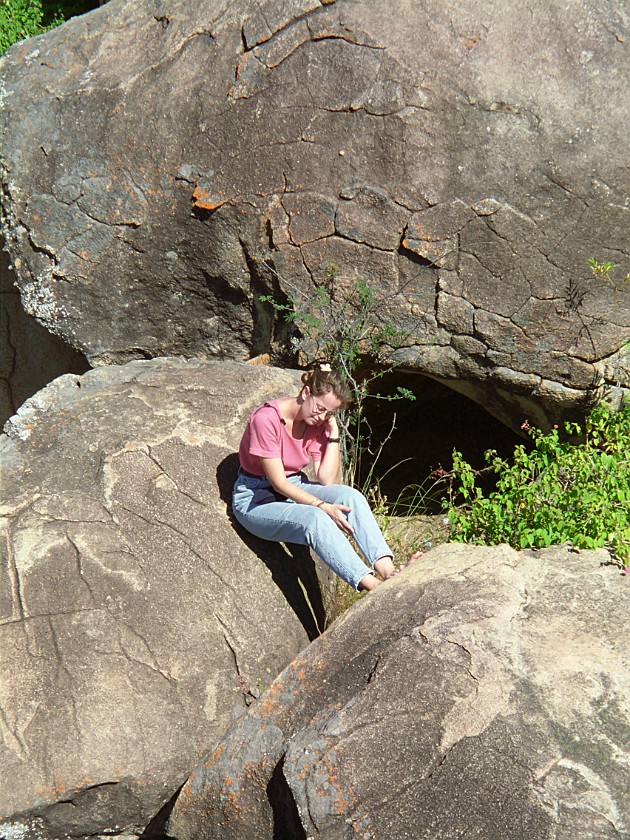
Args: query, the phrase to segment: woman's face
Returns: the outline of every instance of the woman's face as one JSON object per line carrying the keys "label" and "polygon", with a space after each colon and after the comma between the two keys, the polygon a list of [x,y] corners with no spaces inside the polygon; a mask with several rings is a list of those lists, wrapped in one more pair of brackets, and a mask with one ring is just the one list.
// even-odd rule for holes
{"label": "woman's face", "polygon": [[316,396],[311,393],[309,387],[305,386],[302,391],[302,403],[301,410],[302,418],[308,425],[315,426],[323,425],[337,411],[341,405],[341,401],[331,392]]}

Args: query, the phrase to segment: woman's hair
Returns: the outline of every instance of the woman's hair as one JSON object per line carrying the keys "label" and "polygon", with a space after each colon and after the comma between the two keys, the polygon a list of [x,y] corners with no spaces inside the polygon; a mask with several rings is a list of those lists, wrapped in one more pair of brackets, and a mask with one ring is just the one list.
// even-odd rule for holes
{"label": "woman's hair", "polygon": [[324,370],[313,370],[303,373],[301,379],[304,386],[308,386],[312,394],[317,397],[332,392],[341,403],[340,409],[346,409],[352,402],[352,396],[349,388],[346,382],[338,372],[333,370],[328,371]]}

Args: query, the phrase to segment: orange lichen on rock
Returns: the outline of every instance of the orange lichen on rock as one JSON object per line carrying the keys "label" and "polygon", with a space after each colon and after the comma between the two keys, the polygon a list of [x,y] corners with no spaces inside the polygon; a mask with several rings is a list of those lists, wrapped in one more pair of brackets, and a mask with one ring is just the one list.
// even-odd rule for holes
{"label": "orange lichen on rock", "polygon": [[275,702],[278,696],[286,688],[283,682],[275,682],[266,690],[255,710],[251,714],[257,717],[269,717],[274,713],[275,707]]}
{"label": "orange lichen on rock", "polygon": [[199,208],[211,211],[216,209],[226,203],[226,199],[219,196],[210,194],[205,188],[198,186],[194,190],[193,195],[194,205]]}
{"label": "orange lichen on rock", "polygon": [[246,363],[251,365],[255,365],[268,366],[270,363],[270,353],[264,353],[259,355],[248,360]]}

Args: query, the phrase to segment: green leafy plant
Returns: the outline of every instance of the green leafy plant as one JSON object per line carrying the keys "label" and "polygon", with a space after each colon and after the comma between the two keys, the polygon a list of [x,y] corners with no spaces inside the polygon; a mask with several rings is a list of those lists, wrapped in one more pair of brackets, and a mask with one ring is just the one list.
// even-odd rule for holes
{"label": "green leafy plant", "polygon": [[98,6],[98,0],[33,0],[0,0],[0,56],[13,44],[25,38],[41,34],[59,25],[72,16],[84,13]]}
{"label": "green leafy plant", "polygon": [[[618,299],[619,295],[620,281],[611,274],[616,267],[615,264],[609,261],[601,262],[594,258],[588,258],[588,264],[590,265],[593,276],[611,286],[613,290],[613,319],[615,324],[619,324],[619,303]],[[630,340],[623,343],[620,337],[618,337],[618,345],[626,351],[630,351]],[[621,283],[630,283],[630,272],[622,278]],[[618,380],[617,385],[621,384]]]}
{"label": "green leafy plant", "polygon": [[607,547],[615,561],[622,567],[630,563],[630,404],[615,414],[603,403],[589,414],[583,426],[576,423],[565,423],[566,436],[562,438],[557,427],[546,433],[522,424],[536,445],[530,453],[521,445],[515,449],[513,463],[509,464],[492,451],[486,452],[487,468],[498,475],[496,489],[485,496],[477,485],[477,473],[455,450],[448,498],[443,503],[450,522],[452,540],[477,544],[507,543],[515,548],[541,547],[568,542],[579,548]]}
{"label": "green leafy plant", "polygon": [[424,514],[435,508],[439,509],[439,504],[443,496],[444,488],[447,483],[446,479],[447,473],[442,469],[433,471],[422,483],[413,483],[403,487],[397,498],[390,503],[389,508],[391,515],[412,517]]}
{"label": "green leafy plant", "polygon": [[379,454],[394,430],[395,419],[388,435],[374,447],[370,428],[365,413],[366,401],[372,399],[395,400],[401,399],[414,400],[415,396],[408,388],[398,387],[392,395],[382,395],[373,390],[373,383],[394,367],[390,360],[392,353],[404,343],[405,334],[382,318],[386,303],[385,296],[377,291],[364,279],[356,274],[349,284],[338,284],[338,268],[333,265],[328,270],[324,280],[309,297],[299,292],[288,296],[286,302],[281,302],[271,295],[260,296],[259,300],[271,306],[293,329],[293,342],[299,361],[306,357],[310,363],[329,365],[342,373],[350,386],[353,398],[353,406],[341,415],[340,428],[343,439],[344,467],[345,478],[351,485],[356,485],[365,459],[369,459],[370,468],[363,482],[364,486],[370,485]]}
{"label": "green leafy plant", "polygon": [[43,22],[44,13],[41,0],[0,0],[0,53],[4,53],[12,44],[25,38],[40,34],[48,28]]}
{"label": "green leafy plant", "polygon": [[613,285],[613,281],[610,275],[615,266],[615,264],[609,261],[601,262],[594,258],[590,258],[587,260],[591,268],[594,276],[602,279]]}

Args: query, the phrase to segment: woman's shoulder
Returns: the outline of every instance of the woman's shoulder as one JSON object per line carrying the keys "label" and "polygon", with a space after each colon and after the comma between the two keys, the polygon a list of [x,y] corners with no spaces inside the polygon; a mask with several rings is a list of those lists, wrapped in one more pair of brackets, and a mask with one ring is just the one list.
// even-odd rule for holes
{"label": "woman's shoulder", "polygon": [[264,403],[254,410],[250,416],[250,422],[281,422],[282,418],[280,410],[278,406],[278,400],[269,400]]}

